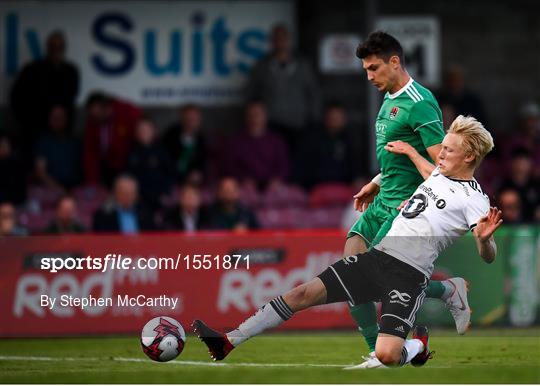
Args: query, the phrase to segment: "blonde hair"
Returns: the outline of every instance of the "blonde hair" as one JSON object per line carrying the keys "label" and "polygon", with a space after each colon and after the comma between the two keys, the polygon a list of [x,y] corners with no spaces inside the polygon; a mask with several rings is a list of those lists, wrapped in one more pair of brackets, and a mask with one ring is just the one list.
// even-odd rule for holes
{"label": "blonde hair", "polygon": [[484,128],[483,124],[475,119],[475,117],[459,115],[452,123],[447,133],[457,134],[461,136],[463,149],[466,154],[471,154],[475,156],[475,160],[473,166],[475,169],[479,165],[484,157],[493,149],[494,145],[493,139],[488,130]]}

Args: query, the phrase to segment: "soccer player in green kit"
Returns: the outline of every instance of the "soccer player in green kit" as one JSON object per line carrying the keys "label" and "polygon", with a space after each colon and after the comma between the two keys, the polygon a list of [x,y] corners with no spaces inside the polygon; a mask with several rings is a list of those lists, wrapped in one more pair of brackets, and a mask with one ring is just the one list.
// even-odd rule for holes
{"label": "soccer player in green kit", "polygon": [[[369,183],[364,186],[354,197],[355,209],[365,212],[349,231],[344,250],[344,257],[366,252],[371,246],[375,245],[385,236],[398,212],[399,205],[410,196],[422,182],[423,178],[409,158],[398,151],[404,141],[413,146],[419,155],[433,163],[437,160],[444,134],[441,111],[435,98],[430,91],[413,80],[404,68],[404,59],[402,47],[395,38],[385,32],[377,31],[370,34],[365,42],[358,47],[356,55],[361,59],[369,81],[380,91],[386,93],[375,123],[376,137],[376,153],[381,172]],[[461,278],[453,278],[443,281],[430,281],[426,291],[426,296],[443,300],[455,319],[457,331],[461,335],[468,329],[470,318],[470,309],[467,302],[467,289],[465,280]],[[370,355],[356,368],[374,368],[382,366],[374,354],[378,331],[377,317],[374,302],[358,305],[350,304],[350,312],[359,327],[370,349]]]}

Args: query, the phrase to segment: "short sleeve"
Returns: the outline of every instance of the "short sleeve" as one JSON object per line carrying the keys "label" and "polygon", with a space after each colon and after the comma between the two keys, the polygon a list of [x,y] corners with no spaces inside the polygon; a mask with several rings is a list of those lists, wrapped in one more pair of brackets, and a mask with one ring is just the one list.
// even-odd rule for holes
{"label": "short sleeve", "polygon": [[465,208],[465,218],[468,226],[471,231],[475,228],[479,219],[487,214],[489,210],[489,199],[483,195],[479,195],[468,202]]}
{"label": "short sleeve", "polygon": [[441,110],[437,105],[430,101],[422,100],[414,104],[409,115],[409,124],[413,131],[419,134],[425,147],[427,148],[434,145],[441,143],[445,135],[443,127],[442,116]]}

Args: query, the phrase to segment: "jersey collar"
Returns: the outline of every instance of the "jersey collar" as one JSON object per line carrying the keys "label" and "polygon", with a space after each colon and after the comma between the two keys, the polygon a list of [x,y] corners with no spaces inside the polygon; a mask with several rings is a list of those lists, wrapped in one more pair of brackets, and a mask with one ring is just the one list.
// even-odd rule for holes
{"label": "jersey collar", "polygon": [[411,76],[409,80],[400,90],[399,90],[392,94],[388,93],[388,97],[391,99],[393,99],[397,97],[405,91],[414,81],[414,80]]}

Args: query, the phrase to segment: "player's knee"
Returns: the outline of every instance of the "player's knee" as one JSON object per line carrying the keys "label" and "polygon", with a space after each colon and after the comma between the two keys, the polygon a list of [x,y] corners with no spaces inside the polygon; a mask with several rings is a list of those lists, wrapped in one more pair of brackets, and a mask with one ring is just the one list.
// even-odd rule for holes
{"label": "player's knee", "polygon": [[309,307],[310,301],[309,296],[309,292],[306,284],[303,284],[294,288],[285,295],[284,298],[285,301],[293,311],[297,311]]}
{"label": "player's knee", "polygon": [[394,366],[400,363],[401,353],[399,350],[395,350],[390,347],[376,347],[376,355],[380,362],[387,366]]}

